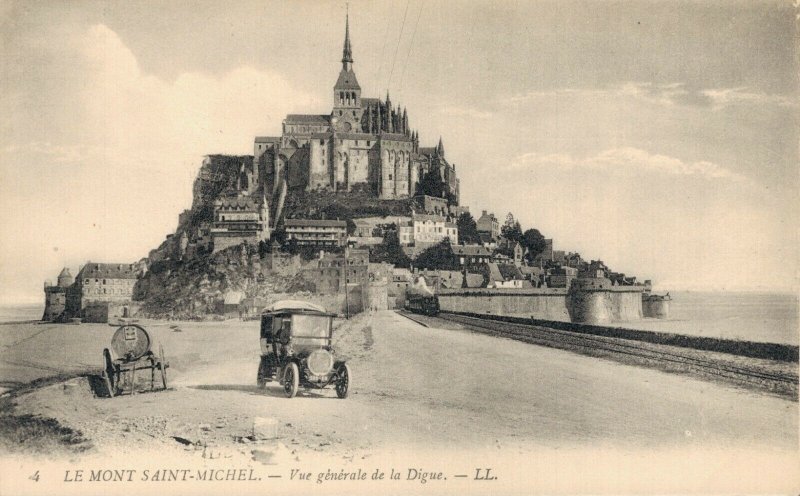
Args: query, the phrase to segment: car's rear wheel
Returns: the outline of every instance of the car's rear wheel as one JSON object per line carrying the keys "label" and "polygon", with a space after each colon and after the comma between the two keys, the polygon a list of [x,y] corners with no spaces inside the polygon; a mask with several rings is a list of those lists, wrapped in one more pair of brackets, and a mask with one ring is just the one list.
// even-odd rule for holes
{"label": "car's rear wheel", "polygon": [[342,399],[347,398],[350,386],[351,379],[351,375],[349,367],[347,364],[342,364],[339,369],[338,373],[339,377],[336,383],[336,392],[338,397]]}
{"label": "car's rear wheel", "polygon": [[299,371],[296,363],[292,362],[293,363],[289,363],[286,369],[284,377],[284,390],[287,398],[291,398],[295,397],[299,387]]}

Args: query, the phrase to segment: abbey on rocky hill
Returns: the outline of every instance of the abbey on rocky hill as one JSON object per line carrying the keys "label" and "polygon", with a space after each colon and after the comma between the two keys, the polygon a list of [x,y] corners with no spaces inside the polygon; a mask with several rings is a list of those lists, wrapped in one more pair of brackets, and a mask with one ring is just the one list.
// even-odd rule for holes
{"label": "abbey on rocky hill", "polygon": [[363,97],[354,70],[347,17],[341,70],[333,89],[333,108],[329,114],[298,115],[293,113],[285,118],[281,137],[255,137],[252,173],[265,188],[265,193],[272,198],[278,198],[287,190],[366,191],[382,199],[395,199],[415,196],[417,185],[425,173],[437,172],[443,184],[443,195],[453,204],[458,204],[459,185],[454,166],[447,162],[441,138],[437,147],[419,147],[418,132],[411,130],[407,110],[393,106],[387,91],[386,99]]}

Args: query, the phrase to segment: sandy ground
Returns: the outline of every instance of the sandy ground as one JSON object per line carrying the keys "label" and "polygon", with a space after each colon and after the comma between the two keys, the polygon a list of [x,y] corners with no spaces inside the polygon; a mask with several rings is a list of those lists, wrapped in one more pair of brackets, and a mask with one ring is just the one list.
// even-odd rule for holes
{"label": "sandy ground", "polygon": [[[353,375],[351,398],[339,400],[332,389],[302,393],[289,401],[274,382],[264,392],[254,386],[259,353],[258,322],[180,323],[180,333],[163,323],[143,323],[164,346],[170,362],[170,390],[109,399],[94,397],[85,378],[57,383],[17,397],[15,412],[54,418],[63,425],[80,430],[93,446],[85,456],[124,457],[126,453],[149,450],[198,458],[235,457],[267,464],[295,463],[321,456],[346,464],[394,453],[491,453],[538,463],[537,453],[589,450],[678,452],[754,450],[798,459],[798,403],[679,376],[463,331],[422,327],[390,311],[357,317],[341,324],[334,337],[335,345],[349,360]],[[0,326],[0,372],[6,386],[61,372],[74,372],[97,366],[115,328],[98,325],[52,325]],[[263,446],[249,438],[255,417],[273,418],[279,422],[279,439]]]}

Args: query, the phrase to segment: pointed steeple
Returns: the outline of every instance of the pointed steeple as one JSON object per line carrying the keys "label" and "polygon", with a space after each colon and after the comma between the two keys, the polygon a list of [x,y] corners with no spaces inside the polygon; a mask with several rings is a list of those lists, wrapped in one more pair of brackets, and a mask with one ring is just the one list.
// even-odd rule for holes
{"label": "pointed steeple", "polygon": [[349,35],[349,5],[348,3],[346,18],[346,28],[345,39],[343,49],[343,55],[342,62],[344,70],[349,70],[351,65],[348,65],[353,63],[352,50]]}
{"label": "pointed steeple", "polygon": [[349,11],[346,18],[346,27],[341,70],[334,88],[334,108],[351,109],[360,107],[360,93],[361,89],[353,69],[353,61],[352,52],[349,35]]}
{"label": "pointed steeple", "polygon": [[441,136],[440,137],[439,143],[438,143],[436,152],[439,157],[444,158],[445,153]]}

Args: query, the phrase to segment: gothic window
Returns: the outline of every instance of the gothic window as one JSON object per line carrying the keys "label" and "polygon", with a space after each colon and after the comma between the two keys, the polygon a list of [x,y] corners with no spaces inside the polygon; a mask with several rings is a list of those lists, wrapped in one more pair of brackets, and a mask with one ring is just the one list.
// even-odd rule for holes
{"label": "gothic window", "polygon": [[393,178],[392,174],[389,174],[389,180],[392,180]]}
{"label": "gothic window", "polygon": [[[324,140],[321,139],[320,141],[320,145],[324,145]],[[324,150],[323,151],[324,153]]]}

